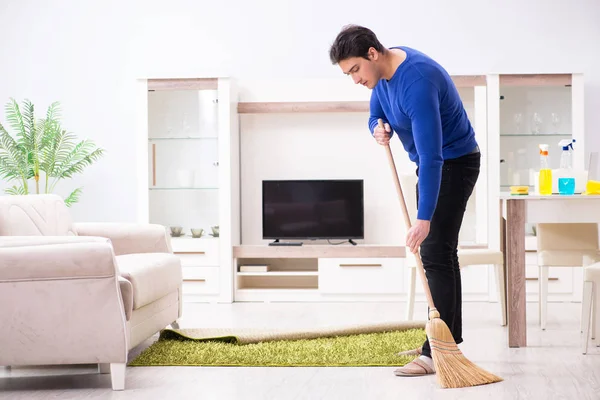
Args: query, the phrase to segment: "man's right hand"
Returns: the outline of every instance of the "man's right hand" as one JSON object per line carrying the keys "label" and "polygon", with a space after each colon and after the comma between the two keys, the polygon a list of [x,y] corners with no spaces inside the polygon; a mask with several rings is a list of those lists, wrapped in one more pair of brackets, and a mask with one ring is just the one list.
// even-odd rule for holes
{"label": "man's right hand", "polygon": [[388,145],[390,140],[391,134],[391,129],[389,124],[385,123],[383,129],[379,123],[377,127],[375,127],[373,135],[377,142],[381,145]]}

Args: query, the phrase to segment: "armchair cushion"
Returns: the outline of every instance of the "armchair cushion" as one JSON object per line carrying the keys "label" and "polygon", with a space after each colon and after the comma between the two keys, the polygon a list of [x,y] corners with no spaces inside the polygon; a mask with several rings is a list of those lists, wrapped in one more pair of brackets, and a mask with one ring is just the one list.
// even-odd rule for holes
{"label": "armchair cushion", "polygon": [[73,236],[77,234],[73,228],[70,214],[62,198],[57,195],[48,194],[42,195],[0,196],[0,236]]}
{"label": "armchair cushion", "polygon": [[179,257],[172,254],[164,253],[140,253],[134,254],[121,255],[116,257],[118,267],[121,276],[131,282],[133,290],[133,310],[136,310],[161,298],[172,292],[176,292],[181,285],[182,279],[181,263]]}
{"label": "armchair cushion", "polygon": [[73,225],[78,235],[85,236],[96,236],[109,238],[113,245],[115,255],[120,255],[138,253],[172,253],[170,242],[170,238],[164,226],[155,224],[119,223],[101,222],[91,223],[74,223]]}

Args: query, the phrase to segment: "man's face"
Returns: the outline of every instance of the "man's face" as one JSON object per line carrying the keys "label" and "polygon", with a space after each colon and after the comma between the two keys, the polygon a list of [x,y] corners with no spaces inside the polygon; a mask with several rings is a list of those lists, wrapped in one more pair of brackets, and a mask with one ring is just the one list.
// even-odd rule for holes
{"label": "man's face", "polygon": [[363,85],[372,90],[377,84],[380,79],[380,75],[377,61],[379,57],[379,53],[375,49],[371,48],[368,54],[369,60],[361,57],[354,57],[340,61],[339,66],[345,74],[351,76],[354,82],[354,83]]}

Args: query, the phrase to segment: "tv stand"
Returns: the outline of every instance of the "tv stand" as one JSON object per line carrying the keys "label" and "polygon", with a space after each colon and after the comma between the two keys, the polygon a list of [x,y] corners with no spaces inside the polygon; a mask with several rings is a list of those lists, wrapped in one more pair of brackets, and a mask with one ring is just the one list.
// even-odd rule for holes
{"label": "tv stand", "polygon": [[358,244],[351,239],[348,239],[349,243],[350,243],[354,246],[355,246]]}
{"label": "tv stand", "polygon": [[279,238],[268,244],[270,246],[302,246],[303,244],[303,242],[280,242]]}
{"label": "tv stand", "polygon": [[[407,270],[402,267],[406,252],[403,246],[363,244],[359,246],[348,245],[342,246],[305,243],[301,246],[281,246],[279,242],[274,242],[280,245],[242,245],[233,247],[235,301],[354,301],[362,299],[371,299],[379,301],[390,300],[398,301],[402,299],[404,276]],[[263,266],[252,271],[239,271],[242,265]]]}

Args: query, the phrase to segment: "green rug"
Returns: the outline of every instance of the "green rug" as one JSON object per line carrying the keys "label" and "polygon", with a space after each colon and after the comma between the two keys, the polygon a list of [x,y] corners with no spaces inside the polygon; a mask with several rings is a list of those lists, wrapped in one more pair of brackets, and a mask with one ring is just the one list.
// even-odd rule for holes
{"label": "green rug", "polygon": [[266,366],[401,366],[411,361],[416,356],[397,356],[398,352],[413,349],[421,345],[426,338],[424,323],[416,322],[401,322],[403,323],[295,331],[287,330],[224,330],[196,329],[166,330],[162,331],[158,341],[154,343],[128,365],[133,366]]}

